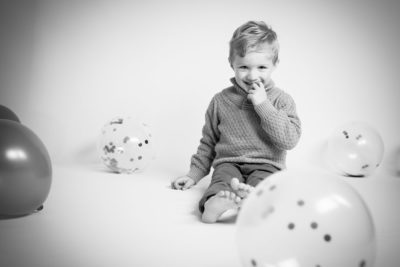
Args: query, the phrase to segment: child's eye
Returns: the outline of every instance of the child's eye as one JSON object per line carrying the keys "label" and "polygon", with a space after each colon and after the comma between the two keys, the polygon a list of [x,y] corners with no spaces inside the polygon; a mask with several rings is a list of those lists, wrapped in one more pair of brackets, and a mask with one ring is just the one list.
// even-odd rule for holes
{"label": "child's eye", "polygon": [[247,66],[239,66],[239,69],[245,70],[246,68],[247,70]]}
{"label": "child's eye", "polygon": [[259,66],[259,69],[265,70],[269,68],[266,66]]}

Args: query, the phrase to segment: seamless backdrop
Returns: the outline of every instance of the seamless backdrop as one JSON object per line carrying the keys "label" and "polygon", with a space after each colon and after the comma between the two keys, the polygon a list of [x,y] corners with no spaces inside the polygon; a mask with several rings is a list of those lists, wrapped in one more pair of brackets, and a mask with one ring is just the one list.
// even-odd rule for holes
{"label": "seamless backdrop", "polygon": [[233,73],[228,63],[228,42],[236,27],[248,20],[264,20],[276,30],[281,44],[281,62],[274,75],[275,83],[294,97],[303,125],[303,135],[300,143],[289,155],[288,162],[311,162],[319,157],[320,149],[327,137],[334,128],[350,120],[366,121],[379,130],[385,142],[386,151],[384,165],[400,146],[400,119],[398,72],[400,65],[400,34],[398,30],[400,5],[399,1],[226,1],[163,1],[159,0],[141,1],[36,1],[0,1],[0,32],[1,36],[0,55],[0,103],[14,110],[25,124],[34,130],[43,139],[55,163],[93,163],[98,161],[95,149],[96,139],[104,123],[116,116],[136,115],[150,125],[157,145],[156,165],[179,172],[186,172],[191,154],[196,151],[204,119],[204,113],[210,99],[215,93],[228,86]]}

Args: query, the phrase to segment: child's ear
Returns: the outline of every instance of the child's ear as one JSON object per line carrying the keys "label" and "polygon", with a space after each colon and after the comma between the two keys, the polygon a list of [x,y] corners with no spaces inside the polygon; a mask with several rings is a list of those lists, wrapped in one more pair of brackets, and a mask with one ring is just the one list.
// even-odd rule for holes
{"label": "child's ear", "polygon": [[233,66],[231,61],[229,57],[228,56],[228,61],[230,65],[230,66],[233,70]]}

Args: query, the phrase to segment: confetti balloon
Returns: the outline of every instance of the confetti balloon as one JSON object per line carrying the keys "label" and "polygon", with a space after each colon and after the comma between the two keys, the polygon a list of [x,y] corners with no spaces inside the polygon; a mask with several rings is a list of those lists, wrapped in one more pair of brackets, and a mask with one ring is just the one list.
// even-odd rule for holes
{"label": "confetti balloon", "polygon": [[20,123],[13,121],[0,119],[0,216],[4,217],[13,216],[19,216],[29,214],[41,208],[49,193],[52,180],[52,168],[50,158],[47,149],[35,133]]}
{"label": "confetti balloon", "polygon": [[101,131],[98,144],[99,155],[105,165],[113,171],[120,173],[130,173],[143,171],[154,157],[154,153],[151,134],[148,126],[131,117],[118,117],[105,124]]}
{"label": "confetti balloon", "polygon": [[274,174],[260,183],[244,202],[237,220],[237,244],[243,266],[250,267],[370,267],[374,264],[376,245],[375,233],[373,221],[368,208],[358,193],[346,182],[341,180],[342,176],[335,176],[329,173],[319,173],[300,171],[286,170]]}
{"label": "confetti balloon", "polygon": [[327,159],[329,166],[339,173],[343,175],[358,177],[368,176],[379,166],[382,160],[384,151],[384,146],[383,141],[379,133],[373,127],[361,122],[350,122],[336,129],[328,140]]}

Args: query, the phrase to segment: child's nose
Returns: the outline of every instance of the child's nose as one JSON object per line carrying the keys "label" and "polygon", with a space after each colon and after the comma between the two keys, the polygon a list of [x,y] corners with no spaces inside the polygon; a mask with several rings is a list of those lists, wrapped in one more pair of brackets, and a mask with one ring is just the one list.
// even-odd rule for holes
{"label": "child's nose", "polygon": [[247,76],[248,81],[252,82],[256,82],[258,80],[258,76],[256,72],[254,71],[250,71]]}

